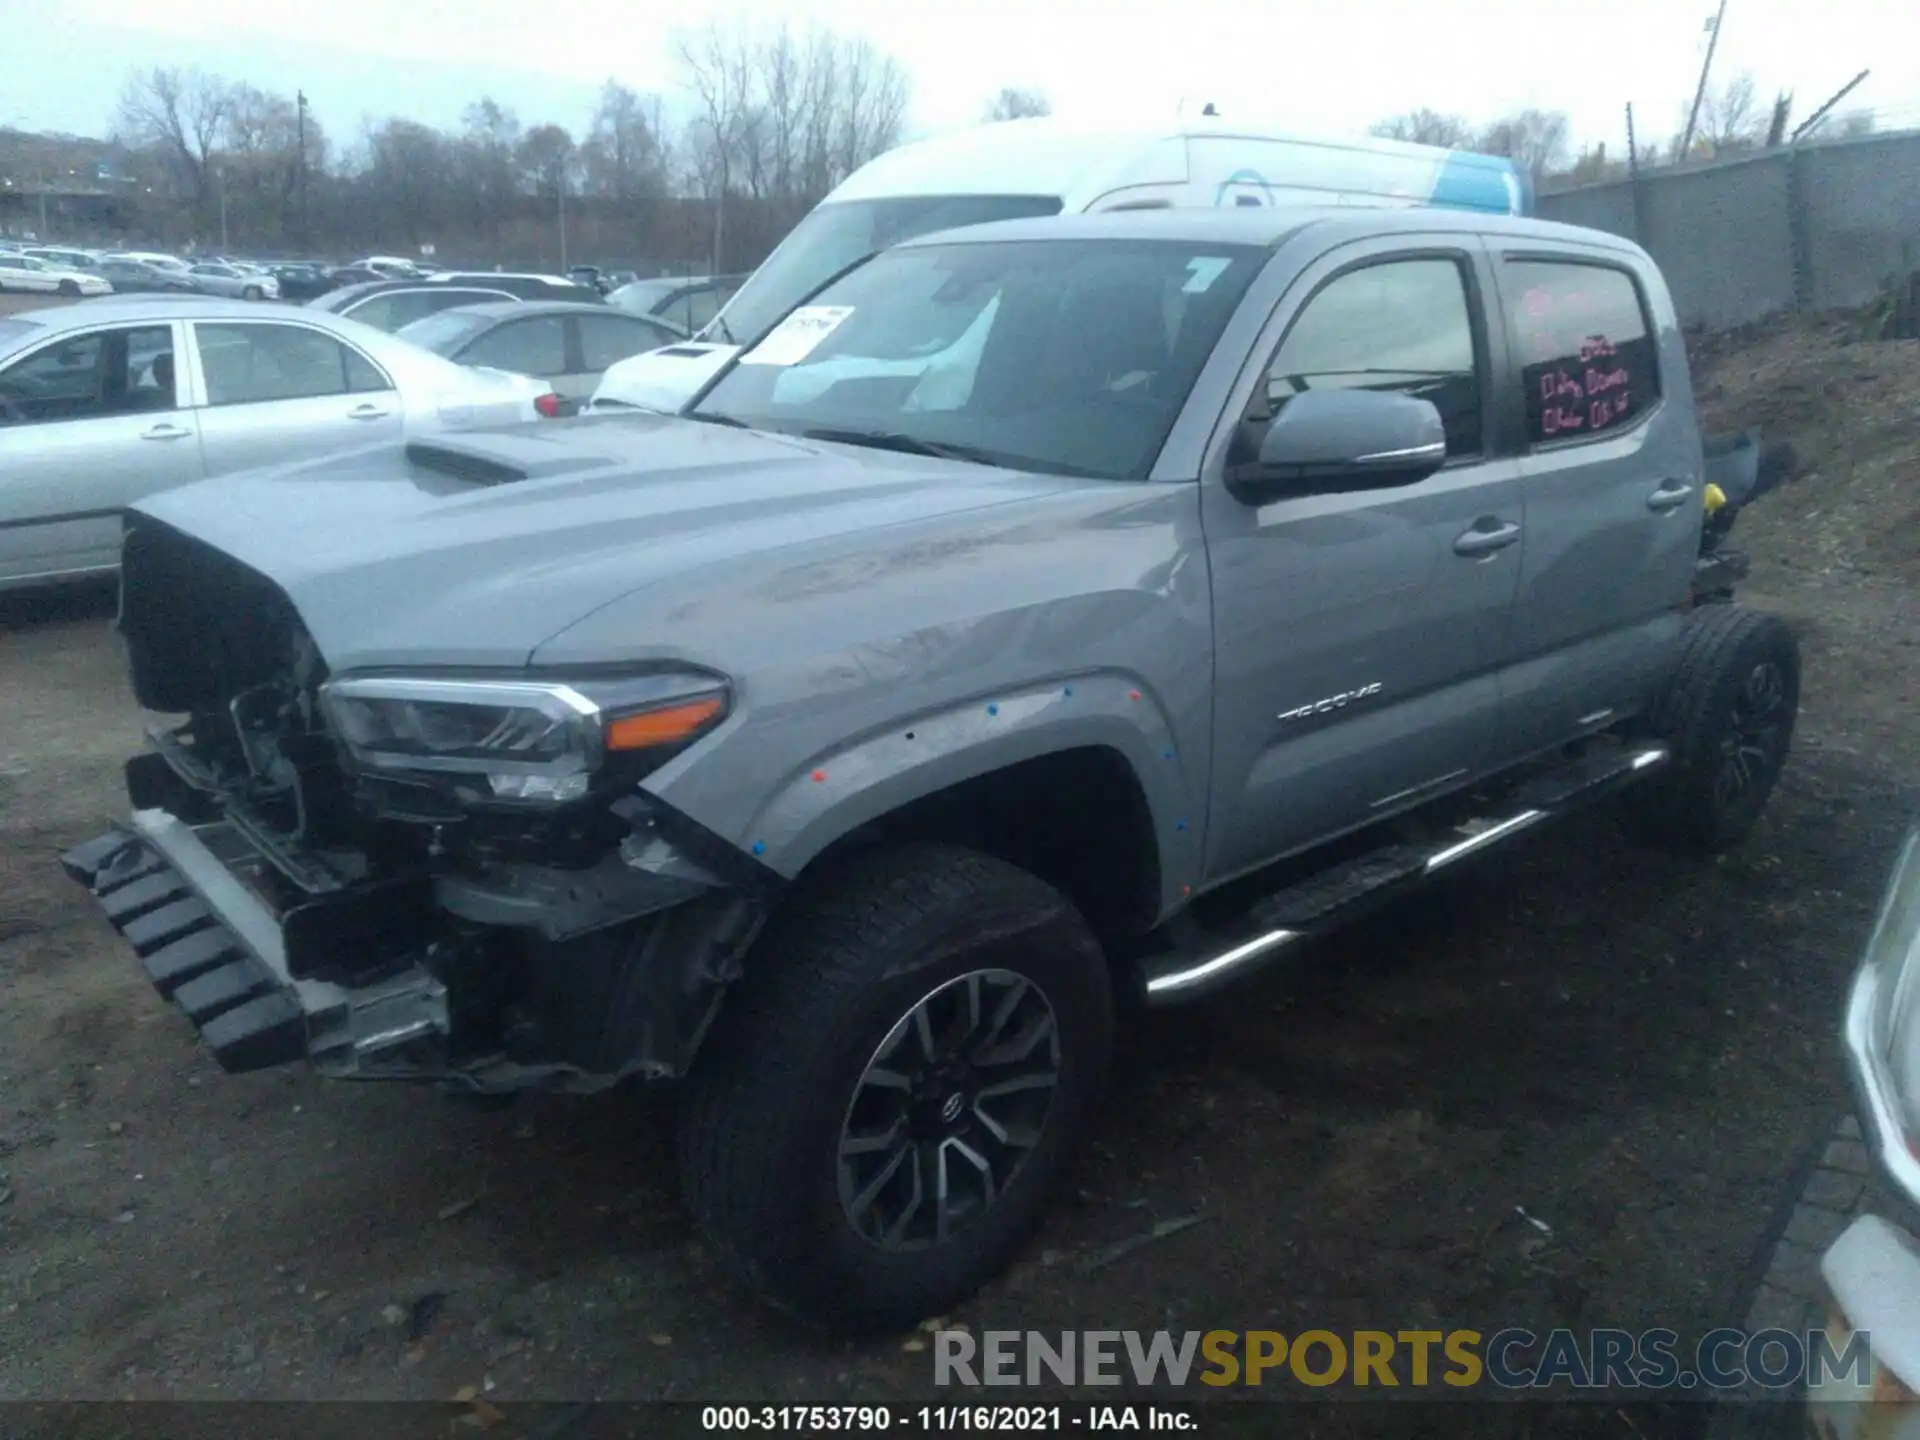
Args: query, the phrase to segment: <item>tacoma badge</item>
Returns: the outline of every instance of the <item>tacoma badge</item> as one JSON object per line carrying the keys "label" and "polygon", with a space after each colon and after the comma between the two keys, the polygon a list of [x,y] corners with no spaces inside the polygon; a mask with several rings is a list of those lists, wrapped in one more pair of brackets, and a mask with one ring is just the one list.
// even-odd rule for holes
{"label": "tacoma badge", "polygon": [[1277,718],[1283,722],[1297,720],[1334,711],[1345,707],[1350,703],[1374,696],[1382,690],[1381,682],[1374,682],[1349,691],[1340,693],[1282,712]]}

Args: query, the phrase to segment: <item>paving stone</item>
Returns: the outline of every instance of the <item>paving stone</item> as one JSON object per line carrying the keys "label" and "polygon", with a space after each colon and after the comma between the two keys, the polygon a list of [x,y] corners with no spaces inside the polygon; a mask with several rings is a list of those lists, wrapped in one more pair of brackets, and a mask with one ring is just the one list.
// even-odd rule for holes
{"label": "paving stone", "polygon": [[1860,1199],[1865,1187],[1864,1177],[1835,1170],[1821,1169],[1813,1174],[1801,1196],[1802,1203],[1844,1212],[1852,1209]]}
{"label": "paving stone", "polygon": [[1808,1204],[1797,1205],[1785,1231],[1785,1239],[1824,1252],[1851,1222],[1852,1216],[1846,1212]]}
{"label": "paving stone", "polygon": [[1863,1142],[1848,1140],[1834,1140],[1826,1149],[1822,1162],[1822,1168],[1863,1176],[1872,1174],[1872,1160]]}
{"label": "paving stone", "polygon": [[1806,1297],[1763,1283],[1760,1287],[1746,1320],[1745,1327],[1750,1333],[1777,1328],[1803,1335],[1808,1327],[1809,1317],[1817,1307]]}
{"label": "paving stone", "polygon": [[1820,1287],[1819,1262],[1820,1252],[1810,1247],[1783,1240],[1777,1247],[1765,1278],[1766,1284],[1808,1300],[1816,1299]]}

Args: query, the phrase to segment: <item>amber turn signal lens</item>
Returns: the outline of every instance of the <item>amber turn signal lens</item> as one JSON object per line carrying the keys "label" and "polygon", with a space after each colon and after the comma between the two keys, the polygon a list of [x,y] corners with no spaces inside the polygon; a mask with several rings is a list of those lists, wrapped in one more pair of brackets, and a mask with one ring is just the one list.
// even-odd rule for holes
{"label": "amber turn signal lens", "polygon": [[692,737],[715,719],[723,709],[723,699],[717,696],[710,696],[622,717],[608,723],[605,735],[605,745],[608,751],[632,751],[680,742]]}

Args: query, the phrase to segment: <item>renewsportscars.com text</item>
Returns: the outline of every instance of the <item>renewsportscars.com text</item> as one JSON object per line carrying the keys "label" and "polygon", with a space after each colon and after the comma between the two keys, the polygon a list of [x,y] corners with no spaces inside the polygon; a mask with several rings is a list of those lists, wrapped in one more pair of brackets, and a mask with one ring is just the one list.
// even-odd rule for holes
{"label": "renewsportscars.com text", "polygon": [[1847,1376],[1868,1385],[1872,1371],[1870,1337],[1861,1331],[1837,1354],[1825,1331],[1715,1329],[1689,1349],[1672,1329],[1533,1332],[1511,1327],[1487,1334],[1473,1330],[1307,1330],[1290,1336],[1279,1331],[1036,1331],[936,1332],[933,1359],[936,1386],[1111,1385],[1303,1386],[1310,1387],[1469,1389],[1486,1385],[1508,1390],[1726,1390],[1752,1385],[1777,1390]]}

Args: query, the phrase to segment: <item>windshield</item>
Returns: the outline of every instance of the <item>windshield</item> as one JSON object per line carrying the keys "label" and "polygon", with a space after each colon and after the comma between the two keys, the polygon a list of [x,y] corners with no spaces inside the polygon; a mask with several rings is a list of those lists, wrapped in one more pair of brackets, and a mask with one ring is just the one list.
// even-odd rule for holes
{"label": "windshield", "polygon": [[426,316],[408,323],[395,332],[399,338],[439,354],[446,354],[466,339],[493,323],[489,317],[455,310],[448,310]]}
{"label": "windshield", "polygon": [[1060,240],[917,246],[881,255],[825,288],[742,357],[689,413],[765,429],[1049,472],[1119,479],[1145,479],[1202,366],[1267,252],[1255,247],[1160,241]]}
{"label": "windshield", "polygon": [[904,197],[823,204],[807,215],[749,278],[702,334],[702,339],[740,345],[754,344],[817,286],[861,257],[896,243],[949,228],[1059,213],[1062,203],[1058,197],[973,195]]}

